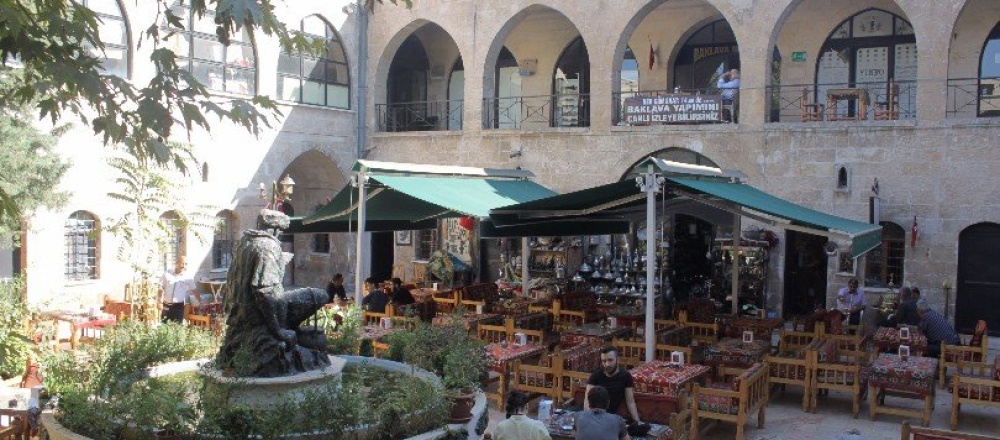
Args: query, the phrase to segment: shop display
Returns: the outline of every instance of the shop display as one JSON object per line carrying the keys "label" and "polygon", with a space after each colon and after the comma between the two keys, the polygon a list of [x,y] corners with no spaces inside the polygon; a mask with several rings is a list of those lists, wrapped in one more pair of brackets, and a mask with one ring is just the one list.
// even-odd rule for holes
{"label": "shop display", "polygon": [[[768,266],[770,258],[769,250],[770,246],[769,242],[765,241],[742,238],[738,252],[739,264],[739,306],[750,304],[758,308],[763,307],[768,281]],[[733,238],[718,238],[715,242],[711,252],[713,267],[713,273],[709,286],[709,291],[711,298],[729,304],[727,298],[732,294],[732,274],[734,259]]]}

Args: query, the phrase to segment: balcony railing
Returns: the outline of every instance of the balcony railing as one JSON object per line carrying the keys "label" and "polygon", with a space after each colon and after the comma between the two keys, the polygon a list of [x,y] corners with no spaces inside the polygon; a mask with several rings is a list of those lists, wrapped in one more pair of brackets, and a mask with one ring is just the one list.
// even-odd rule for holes
{"label": "balcony railing", "polygon": [[380,104],[376,104],[375,108],[379,132],[431,131],[462,130],[463,100],[452,100],[450,101],[428,101]]}
{"label": "balcony railing", "polygon": [[526,96],[495,98],[485,98],[483,104],[483,129],[538,129],[550,127],[590,127],[590,103],[589,94],[564,94],[560,95]]}
{"label": "balcony railing", "polygon": [[974,117],[1000,117],[1000,76],[990,78],[974,78],[948,79],[947,91],[946,117],[951,118]]}
{"label": "balcony railing", "polygon": [[[735,122],[738,115],[739,101],[738,93],[731,100],[723,100],[718,88],[688,89],[676,88],[672,90],[652,90],[619,92],[613,93],[613,105],[614,112],[612,121],[614,125],[627,126],[713,124],[727,122]],[[642,110],[651,117],[629,119],[628,105],[637,101],[631,98],[650,98],[654,107]],[[692,104],[692,107],[683,107],[687,104]]]}
{"label": "balcony railing", "polygon": [[916,103],[917,81],[894,81],[896,100],[887,99],[890,95],[888,82],[877,82],[846,84],[808,84],[767,86],[768,110],[765,122],[784,122],[892,120],[916,119]]}

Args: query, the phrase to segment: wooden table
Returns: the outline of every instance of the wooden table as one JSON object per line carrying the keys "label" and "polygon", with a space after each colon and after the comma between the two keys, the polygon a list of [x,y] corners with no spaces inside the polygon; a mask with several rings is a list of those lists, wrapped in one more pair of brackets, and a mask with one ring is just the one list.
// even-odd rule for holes
{"label": "wooden table", "polygon": [[[870,100],[868,90],[864,88],[841,88],[837,89],[831,89],[827,90],[827,121],[848,120],[865,120],[867,116],[867,110]],[[853,100],[857,101],[857,107],[855,117],[842,117],[837,114],[837,107],[840,100]]]}
{"label": "wooden table", "polygon": [[[934,383],[937,373],[938,359],[918,356],[910,356],[905,362],[899,355],[882,354],[873,361],[870,374],[869,387],[870,419],[875,420],[876,415],[880,413],[914,417],[922,419],[925,427],[929,425],[933,408],[934,392]],[[883,404],[884,395],[887,391],[894,396],[921,398],[925,401],[923,410],[916,410],[888,407]]]}
{"label": "wooden table", "polygon": [[620,326],[615,328],[605,327],[599,324],[590,323],[562,332],[560,339],[560,344],[564,346],[572,346],[584,343],[597,346],[603,346],[616,337],[628,335],[632,329]]}
{"label": "wooden table", "polygon": [[924,354],[927,350],[928,342],[927,337],[916,327],[910,325],[910,339],[906,341],[901,340],[899,336],[899,330],[891,327],[880,327],[873,336],[875,355],[888,351],[897,351],[900,345],[909,345],[912,354],[919,356]]}
{"label": "wooden table", "polygon": [[506,398],[509,387],[509,382],[512,364],[516,361],[542,355],[546,352],[547,347],[543,345],[530,344],[520,345],[491,343],[486,346],[486,356],[490,362],[489,368],[500,374],[497,395],[499,404]]}
{"label": "wooden table", "polygon": [[[115,325],[117,321],[116,316],[104,313],[91,314],[89,310],[63,310],[61,311],[51,311],[42,313],[43,317],[55,321],[57,326],[57,335],[58,333],[58,321],[67,322],[70,326],[70,343],[71,349],[76,349],[81,339],[93,338],[97,338],[97,332],[103,332],[106,327]],[[93,336],[86,336],[87,329],[93,331]]]}
{"label": "wooden table", "polygon": [[712,366],[724,366],[731,367],[748,368],[754,364],[763,361],[764,357],[770,352],[770,341],[755,340],[749,343],[745,343],[740,339],[725,339],[706,348],[703,355],[702,364]]}
{"label": "wooden table", "polygon": [[201,280],[197,282],[199,288],[212,294],[216,301],[222,301],[225,293],[226,284],[226,280]]}
{"label": "wooden table", "polygon": [[[554,440],[572,440],[576,438],[575,427],[575,422],[577,411],[564,411],[560,410],[553,414],[547,426],[550,437]],[[668,426],[653,423],[648,434],[644,436],[632,437],[635,440],[667,440],[673,438],[672,432]]]}

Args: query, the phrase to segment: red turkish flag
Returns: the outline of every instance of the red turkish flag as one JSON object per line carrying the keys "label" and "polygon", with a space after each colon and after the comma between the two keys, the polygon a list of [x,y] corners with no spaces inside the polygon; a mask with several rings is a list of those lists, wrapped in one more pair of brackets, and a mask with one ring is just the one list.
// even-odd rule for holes
{"label": "red turkish flag", "polygon": [[651,42],[650,45],[648,59],[648,66],[649,70],[653,70],[655,63],[655,51],[653,46]]}
{"label": "red turkish flag", "polygon": [[458,225],[463,228],[469,231],[471,231],[474,225],[474,221],[472,217],[460,217],[458,220]]}
{"label": "red turkish flag", "polygon": [[916,216],[914,216],[914,218],[911,230],[911,247],[915,247],[918,237],[919,233],[918,224]]}

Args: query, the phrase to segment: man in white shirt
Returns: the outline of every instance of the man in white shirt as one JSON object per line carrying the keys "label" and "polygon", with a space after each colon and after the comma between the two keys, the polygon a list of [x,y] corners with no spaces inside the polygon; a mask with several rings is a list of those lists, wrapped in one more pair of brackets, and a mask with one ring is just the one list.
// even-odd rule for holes
{"label": "man in white shirt", "polygon": [[168,270],[164,271],[161,281],[161,286],[163,290],[163,300],[164,304],[163,317],[164,322],[171,321],[179,323],[183,321],[184,311],[184,304],[188,294],[195,290],[195,285],[193,279],[186,274],[186,261],[184,257],[179,257],[174,272]]}

